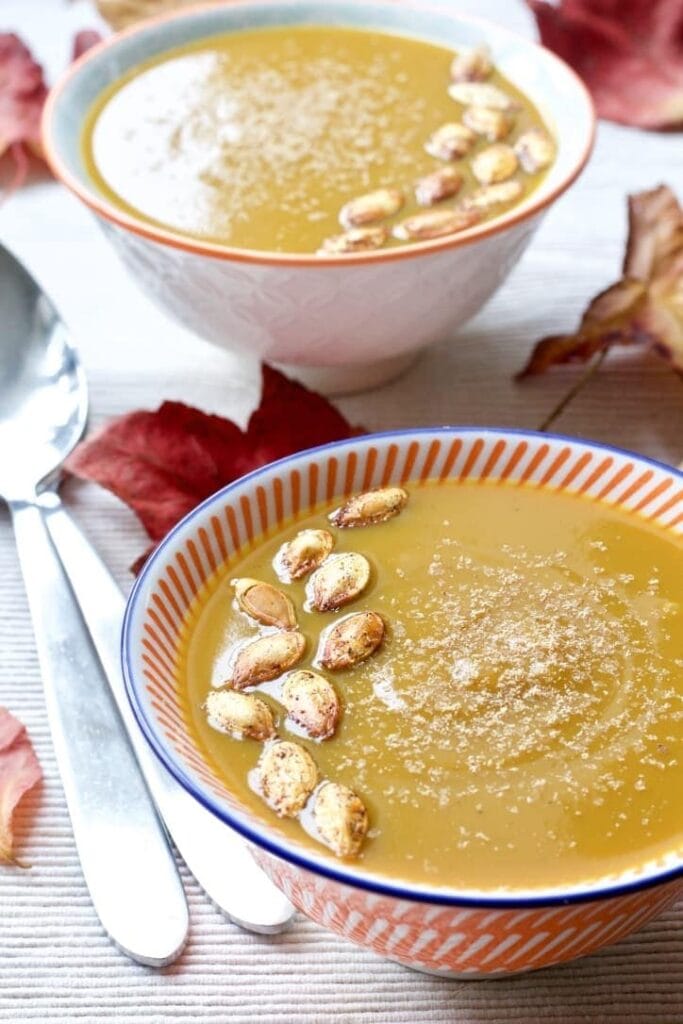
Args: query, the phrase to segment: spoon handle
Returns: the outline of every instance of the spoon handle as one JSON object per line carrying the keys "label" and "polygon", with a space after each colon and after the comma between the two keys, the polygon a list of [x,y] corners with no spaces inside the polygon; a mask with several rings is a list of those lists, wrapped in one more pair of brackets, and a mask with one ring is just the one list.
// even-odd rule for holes
{"label": "spoon handle", "polygon": [[52,737],[82,869],[95,909],[108,935],[124,953],[141,963],[159,967],[173,961],[184,947],[188,926],[188,913],[184,893],[167,840],[105,685],[84,624],[38,507],[30,502],[12,502],[10,507],[36,640]]}
{"label": "spoon handle", "polygon": [[167,828],[187,866],[210,898],[233,922],[246,929],[261,933],[282,932],[294,914],[293,906],[257,866],[242,839],[185,791],[154,755],[143,737],[128,700],[121,671],[120,636],[125,604],[123,595],[103,562],[68,514],[55,491],[47,491],[40,498],[49,531],[76,596],[145,780]]}

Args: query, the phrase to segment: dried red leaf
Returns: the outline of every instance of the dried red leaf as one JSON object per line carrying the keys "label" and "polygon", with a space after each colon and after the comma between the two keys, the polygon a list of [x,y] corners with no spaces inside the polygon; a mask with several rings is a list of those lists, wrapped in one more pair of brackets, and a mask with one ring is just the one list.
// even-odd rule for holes
{"label": "dried red leaf", "polygon": [[[134,509],[150,537],[157,542],[191,509],[222,486],[267,463],[309,447],[354,436],[354,429],[328,401],[264,364],[261,401],[244,432],[231,421],[176,402],[165,402],[156,412],[138,411],[117,418],[78,446],[67,461],[67,469],[76,476],[101,484]],[[139,570],[144,558],[133,567]]]}
{"label": "dried red leaf", "polygon": [[15,173],[9,187],[10,192],[24,181],[28,166],[28,151],[40,154],[40,121],[43,105],[48,91],[43,79],[42,68],[36,63],[27,47],[15,33],[0,33],[0,157],[8,151],[14,163]]}
{"label": "dried red leaf", "polygon": [[72,61],[74,61],[102,40],[102,35],[97,30],[91,29],[84,29],[77,32],[74,38],[72,50]]}
{"label": "dried red leaf", "polygon": [[683,124],[683,6],[679,0],[561,0],[558,4],[544,0],[526,0],[537,20],[542,42],[573,66],[591,91],[599,116],[619,123],[654,129],[678,127]]}
{"label": "dried red leaf", "polygon": [[0,862],[14,862],[13,845],[12,819],[15,807],[22,798],[42,778],[42,772],[30,741],[23,725],[5,708],[0,707]]}
{"label": "dried red leaf", "polygon": [[[14,173],[6,191],[8,195],[24,182],[28,170],[30,153],[42,159],[41,134],[40,125],[43,106],[48,92],[41,67],[34,59],[30,51],[15,33],[0,33],[0,158],[8,153],[14,163]],[[76,59],[102,38],[96,30],[82,30],[75,35],[72,59]]]}
{"label": "dried red leaf", "polygon": [[628,196],[629,230],[622,279],[595,297],[587,309],[575,334],[547,337],[538,342],[519,377],[539,374],[556,364],[587,361],[597,353],[614,345],[637,345],[651,349],[668,360],[678,370],[683,372],[683,211],[672,191],[665,185],[656,189]]}

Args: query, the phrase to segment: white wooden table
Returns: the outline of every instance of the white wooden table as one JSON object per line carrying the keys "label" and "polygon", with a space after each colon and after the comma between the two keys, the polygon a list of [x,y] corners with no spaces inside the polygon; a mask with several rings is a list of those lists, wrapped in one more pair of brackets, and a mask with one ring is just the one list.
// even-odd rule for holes
{"label": "white wooden table", "polygon": [[[620,1021],[666,1024],[683,1021],[683,904],[632,938],[583,961],[508,981],[452,983],[417,975],[351,947],[301,917],[286,935],[269,939],[244,934],[220,917],[185,872],[192,917],[192,937],[182,960],[162,972],[138,967],[120,956],[101,932],[81,876],[47,729],[32,635],[7,515],[0,510],[0,700],[27,724],[45,770],[45,784],[28,799],[16,821],[22,855],[31,865],[29,870],[0,869],[0,1023],[118,1021],[151,1024],[251,1021],[404,1024],[453,1022]],[[537,336],[572,328],[587,298],[616,277],[623,249],[626,193],[667,181],[683,196],[683,143],[680,135],[653,135],[602,124],[594,157],[579,183],[553,209],[528,252],[503,289],[457,337],[426,354],[407,376],[383,390],[346,399],[339,403],[352,420],[372,429],[418,424],[469,423],[535,427],[574,379],[576,370],[563,369],[521,386],[512,379]],[[154,406],[172,396],[244,421],[257,397],[258,369],[206,346],[160,315],[128,279],[88,213],[46,175],[38,175],[0,209],[0,236],[45,284],[70,324],[91,383],[93,423],[132,408]],[[652,356],[614,353],[556,426],[561,431],[617,443],[672,463],[683,458],[683,390],[679,378]],[[85,0],[1,0],[0,28],[20,31],[53,77],[68,59],[72,30],[97,23]],[[127,567],[146,544],[141,529],[126,508],[97,488],[70,484],[65,496],[125,589],[131,584]],[[461,1],[458,5],[527,33],[535,31],[527,11],[518,0]]]}

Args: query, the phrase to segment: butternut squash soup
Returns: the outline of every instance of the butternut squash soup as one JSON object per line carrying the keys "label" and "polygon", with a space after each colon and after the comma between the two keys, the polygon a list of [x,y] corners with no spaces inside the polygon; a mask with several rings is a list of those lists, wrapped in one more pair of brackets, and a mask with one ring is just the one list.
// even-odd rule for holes
{"label": "butternut squash soup", "polygon": [[200,750],[252,813],[289,839],[355,862],[374,874],[416,882],[476,889],[561,887],[615,875],[683,848],[683,664],[683,545],[641,519],[598,502],[524,485],[462,482],[428,483],[405,490],[394,487],[371,491],[286,525],[220,570],[190,612],[180,664],[192,734]]}
{"label": "butternut squash soup", "polygon": [[92,179],[109,201],[125,212],[193,238],[245,249],[290,253],[319,253],[321,257],[403,244],[448,235],[499,215],[524,199],[537,186],[554,158],[554,143],[534,104],[495,69],[485,48],[458,53],[422,40],[376,31],[317,25],[296,25],[217,35],[168,51],[131,70],[104,91],[91,110],[83,132],[84,159]]}

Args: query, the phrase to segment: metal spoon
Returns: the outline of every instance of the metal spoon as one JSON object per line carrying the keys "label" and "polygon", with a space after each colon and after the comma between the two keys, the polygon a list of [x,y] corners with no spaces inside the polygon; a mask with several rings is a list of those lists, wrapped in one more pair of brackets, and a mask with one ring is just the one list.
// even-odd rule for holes
{"label": "metal spoon", "polygon": [[[87,413],[87,389],[84,374],[58,313],[29,273],[0,245],[0,494],[10,507],[37,640],[51,728],[84,875],[104,927],[123,950],[144,963],[169,963],[182,948],[187,928],[187,910],[176,870],[140,773],[177,848],[210,898],[237,924],[258,932],[278,932],[287,926],[294,912],[290,903],[259,869],[240,838],[188,795],[155,758],[141,734],[127,700],[120,667],[119,644],[124,598],[105,566],[66,513],[57,494],[59,468],[84,431]],[[90,637],[100,660],[95,660]]]}

